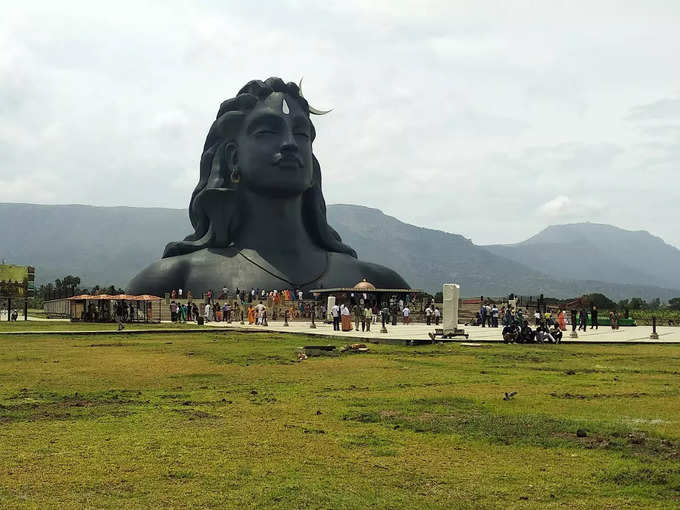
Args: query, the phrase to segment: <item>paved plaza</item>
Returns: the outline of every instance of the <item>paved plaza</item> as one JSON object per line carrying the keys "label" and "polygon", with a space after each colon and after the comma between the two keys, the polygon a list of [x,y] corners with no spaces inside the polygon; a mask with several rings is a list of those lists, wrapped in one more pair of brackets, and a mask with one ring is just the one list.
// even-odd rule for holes
{"label": "paved plaza", "polygon": [[[384,340],[423,341],[429,339],[428,333],[434,332],[435,326],[428,326],[423,323],[414,323],[407,325],[399,324],[395,326],[387,325],[387,333],[380,333],[381,324],[372,324],[370,332],[354,331],[333,331],[332,324],[317,322],[315,328],[310,328],[310,322],[290,322],[288,327],[284,326],[282,321],[270,321],[269,326],[242,325],[236,321],[230,324],[214,322],[209,323],[210,326],[238,329],[310,334],[325,337],[329,336],[347,339],[353,341],[379,341]],[[576,340],[569,338],[570,331],[566,331],[562,342],[627,343],[680,343],[680,327],[657,327],[659,337],[658,341],[649,338],[652,331],[651,326],[638,326],[636,327],[626,327],[615,331],[608,327],[602,327],[584,332],[579,332],[579,336]],[[461,325],[470,336],[467,340],[463,337],[454,337],[458,341],[465,341],[502,342],[501,334],[502,328],[484,328],[476,326],[465,327]]]}
{"label": "paved plaza", "polygon": [[[177,329],[161,329],[153,330],[153,326],[136,329],[134,324],[126,324],[123,334],[164,332],[191,332],[210,331],[217,328],[221,329],[246,332],[270,332],[293,333],[318,336],[320,342],[325,338],[346,339],[350,342],[388,342],[421,343],[429,340],[429,333],[435,331],[435,325],[428,326],[423,323],[414,323],[407,325],[400,323],[396,326],[387,325],[387,333],[381,333],[381,323],[371,325],[371,331],[334,331],[332,325],[316,321],[316,328],[310,328],[310,321],[292,321],[285,327],[283,321],[270,321],[268,326],[246,325],[236,321],[230,324],[225,322],[210,322],[205,326]],[[615,331],[608,327],[578,332],[578,339],[569,338],[570,331],[566,331],[563,338],[563,343],[581,342],[586,343],[680,343],[680,327],[657,326],[659,340],[650,339],[652,330],[651,326],[637,326],[625,327]],[[460,325],[470,337],[455,337],[453,341],[464,342],[502,342],[501,334],[502,328],[487,328]],[[112,331],[75,329],[71,331],[22,330],[17,332],[3,331],[0,335],[10,335],[49,334],[62,335],[71,333],[82,335],[88,334],[99,335],[115,332],[116,324],[111,322]],[[29,316],[29,322],[49,322],[60,323],[71,322],[66,319],[43,319]],[[163,324],[171,324],[168,320]]]}

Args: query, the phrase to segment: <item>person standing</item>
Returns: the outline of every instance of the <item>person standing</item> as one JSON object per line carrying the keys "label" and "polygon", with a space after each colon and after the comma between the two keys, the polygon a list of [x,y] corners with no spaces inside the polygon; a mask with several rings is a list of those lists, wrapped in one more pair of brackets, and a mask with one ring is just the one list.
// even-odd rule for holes
{"label": "person standing", "polygon": [[583,308],[580,313],[579,327],[579,331],[581,330],[586,331],[587,329],[587,321],[588,317],[587,310]]}
{"label": "person standing", "polygon": [[593,326],[597,331],[598,327],[598,310],[596,306],[593,306],[591,310],[591,329],[593,329]]}
{"label": "person standing", "polygon": [[507,326],[513,323],[512,309],[509,305],[508,306],[505,310],[505,312],[503,322],[504,326]]}
{"label": "person standing", "polygon": [[331,311],[330,311],[333,323],[333,330],[335,331],[339,331],[340,329],[340,307],[336,304],[335,304],[331,307]]}
{"label": "person standing", "polygon": [[[123,318],[123,305],[120,303],[116,303],[114,306],[114,314],[118,327],[117,331],[120,331],[124,329]],[[9,309],[8,312],[9,314]]]}
{"label": "person standing", "polygon": [[341,321],[342,331],[352,331],[351,318],[351,313],[348,307],[343,303],[340,313],[341,315]]}
{"label": "person standing", "polygon": [[560,310],[558,314],[557,320],[559,328],[562,331],[566,331],[565,311],[564,310]]}
{"label": "person standing", "polygon": [[496,304],[494,303],[492,307],[491,313],[492,317],[492,325],[495,329],[499,327],[499,311]]}
{"label": "person standing", "polygon": [[485,305],[484,306],[483,302],[480,308],[480,312],[481,325],[482,327],[486,327],[486,313],[487,313]]}
{"label": "person standing", "polygon": [[354,316],[355,330],[358,331],[359,329],[359,324],[364,321],[363,320],[363,311],[362,307],[358,304],[355,304],[352,309],[353,315]]}
{"label": "person standing", "polygon": [[364,319],[362,323],[362,331],[364,331],[364,327],[365,327],[365,331],[370,332],[370,328],[373,317],[373,315],[372,310],[370,306],[365,306],[364,311]]}
{"label": "person standing", "polygon": [[440,322],[441,316],[441,311],[435,306],[433,314],[434,316],[435,325],[438,326]]}
{"label": "person standing", "polygon": [[408,306],[406,304],[403,309],[402,311],[404,324],[407,325],[409,324],[410,320],[410,310]]}
{"label": "person standing", "polygon": [[432,310],[430,307],[430,305],[428,305],[425,310],[426,324],[427,325],[429,326],[431,324]]}
{"label": "person standing", "polygon": [[209,302],[207,303],[206,303],[204,311],[204,318],[205,322],[208,322],[210,320],[211,308],[210,302]]}
{"label": "person standing", "polygon": [[618,325],[618,315],[616,311],[611,311],[609,315],[611,328],[612,330],[616,330],[619,328]]}

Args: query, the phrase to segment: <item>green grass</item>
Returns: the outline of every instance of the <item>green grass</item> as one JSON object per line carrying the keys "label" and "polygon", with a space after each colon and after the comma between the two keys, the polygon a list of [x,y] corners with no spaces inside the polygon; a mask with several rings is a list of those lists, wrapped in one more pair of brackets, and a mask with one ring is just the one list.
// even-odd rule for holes
{"label": "green grass", "polygon": [[[520,346],[492,345],[475,349],[452,344],[414,347],[371,345],[371,353],[312,358],[294,363],[295,348],[308,342],[304,337],[262,333],[205,332],[200,334],[75,337],[61,336],[0,337],[0,508],[335,508],[680,508],[680,345],[572,345]],[[511,400],[503,400],[503,394],[518,391]]]}
{"label": "green grass", "polygon": [[[54,321],[27,321],[19,320],[15,322],[0,321],[0,334],[4,332],[23,331],[114,331],[118,328],[115,322],[100,323],[86,322]],[[125,323],[125,329],[178,329],[195,328],[199,327],[195,322],[181,323],[174,323],[164,322],[162,323]],[[209,323],[208,325],[200,327],[210,327]]]}

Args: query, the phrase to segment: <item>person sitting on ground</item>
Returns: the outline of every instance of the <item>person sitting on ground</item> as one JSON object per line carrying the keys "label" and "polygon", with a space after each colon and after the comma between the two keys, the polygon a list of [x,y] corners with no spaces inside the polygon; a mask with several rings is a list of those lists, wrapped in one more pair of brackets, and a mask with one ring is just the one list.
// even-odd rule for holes
{"label": "person sitting on ground", "polygon": [[563,335],[563,332],[559,325],[553,325],[553,326],[550,330],[550,334],[553,336],[556,343],[561,343]]}
{"label": "person sitting on ground", "polygon": [[520,343],[533,343],[535,335],[527,320],[524,320],[522,324],[520,335],[518,341]]}
{"label": "person sitting on ground", "polygon": [[536,342],[539,343],[545,343],[547,342],[552,343],[556,343],[555,339],[548,331],[544,325],[537,327],[535,334]]}
{"label": "person sitting on ground", "polygon": [[516,324],[513,323],[505,325],[502,331],[502,335],[504,343],[515,343],[518,341],[520,332]]}

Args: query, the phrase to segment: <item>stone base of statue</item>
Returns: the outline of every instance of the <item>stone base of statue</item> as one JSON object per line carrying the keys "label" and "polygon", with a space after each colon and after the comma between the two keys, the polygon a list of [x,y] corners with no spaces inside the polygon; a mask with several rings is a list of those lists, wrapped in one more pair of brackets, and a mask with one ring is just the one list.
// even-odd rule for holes
{"label": "stone base of statue", "polygon": [[446,328],[448,329],[440,328],[436,328],[434,332],[428,333],[428,336],[434,341],[436,337],[440,336],[443,338],[451,339],[457,336],[462,336],[468,339],[469,335],[464,329],[460,328]]}

